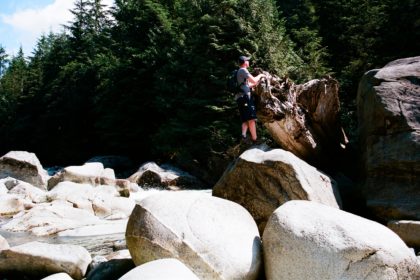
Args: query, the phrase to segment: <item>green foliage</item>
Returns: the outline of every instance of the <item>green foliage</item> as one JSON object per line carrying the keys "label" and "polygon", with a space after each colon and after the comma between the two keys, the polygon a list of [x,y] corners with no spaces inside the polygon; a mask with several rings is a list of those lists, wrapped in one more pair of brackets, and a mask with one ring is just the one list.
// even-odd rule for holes
{"label": "green foliage", "polygon": [[2,76],[6,68],[8,61],[8,56],[5,51],[4,47],[0,45],[0,77]]}
{"label": "green foliage", "polygon": [[294,49],[297,54],[302,61],[295,77],[297,81],[302,82],[322,76],[327,74],[331,74],[331,69],[326,62],[329,55],[327,48],[323,43],[323,39],[319,34],[320,26],[319,28],[318,17],[315,5],[311,0],[303,0],[299,1],[291,0],[281,0],[283,1],[278,1],[279,9],[285,18],[285,25],[287,34],[289,35],[295,44]]}
{"label": "green foliage", "polygon": [[77,0],[73,9],[74,21],[67,23],[66,32],[41,36],[31,56],[26,59],[22,51],[10,60],[0,46],[0,146],[3,153],[13,149],[22,149],[36,152],[46,163],[63,164],[82,161],[96,154],[119,154],[131,156],[139,161],[148,160],[182,159],[202,167],[207,165],[212,155],[222,153],[235,143],[240,132],[240,123],[235,102],[224,90],[227,74],[237,67],[236,60],[240,54],[252,55],[252,67],[259,67],[301,82],[333,72],[340,82],[343,105],[343,119],[349,129],[353,130],[355,125],[354,103],[357,83],[364,71],[400,57],[418,55],[419,45],[419,6],[415,0],[367,0],[326,0],[275,1],[271,0],[116,0],[112,11],[105,10],[100,0]]}
{"label": "green foliage", "polygon": [[416,56],[420,47],[420,6],[416,1],[410,0],[399,1],[395,0],[302,0],[298,1],[284,0],[277,3],[285,16],[287,29],[296,45],[298,55],[303,58],[309,68],[304,71],[315,74],[309,77],[317,76],[322,73],[331,71],[340,84],[340,99],[342,103],[343,119],[347,132],[352,136],[356,128],[355,109],[355,102],[358,83],[363,74],[368,70],[381,67],[393,60],[404,57]]}

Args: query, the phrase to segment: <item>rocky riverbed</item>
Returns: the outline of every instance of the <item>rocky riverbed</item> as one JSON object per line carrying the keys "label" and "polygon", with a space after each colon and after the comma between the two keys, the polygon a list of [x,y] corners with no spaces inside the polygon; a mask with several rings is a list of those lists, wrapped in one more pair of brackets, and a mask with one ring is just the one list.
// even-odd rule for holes
{"label": "rocky riverbed", "polygon": [[349,189],[333,177],[306,162],[295,153],[277,148],[254,146],[241,153],[227,169],[212,190],[203,190],[200,180],[174,167],[145,162],[137,171],[126,178],[116,178],[114,170],[98,157],[79,166],[70,166],[60,169],[54,174],[48,174],[34,153],[13,150],[0,158],[0,279],[89,280],[120,279],[171,279],[175,275],[182,275],[180,279],[242,279],[246,280],[281,279],[305,280],[320,279],[374,280],[379,279],[420,280],[420,260],[415,253],[415,248],[419,248],[419,148],[418,125],[420,56],[393,62],[382,69],[367,72],[360,85],[358,103],[361,122],[363,158],[366,178],[360,183],[365,193],[365,203],[373,215],[365,216],[345,211],[343,204],[348,203]]}

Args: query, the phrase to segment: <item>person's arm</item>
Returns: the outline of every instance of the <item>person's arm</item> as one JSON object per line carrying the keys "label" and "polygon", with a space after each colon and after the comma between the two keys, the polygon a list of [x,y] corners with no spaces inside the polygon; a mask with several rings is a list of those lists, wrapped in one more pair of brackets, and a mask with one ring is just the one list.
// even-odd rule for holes
{"label": "person's arm", "polygon": [[260,81],[262,77],[266,77],[265,76],[264,74],[260,74],[255,77],[250,74],[248,76],[249,87],[251,87],[251,88],[257,85]]}

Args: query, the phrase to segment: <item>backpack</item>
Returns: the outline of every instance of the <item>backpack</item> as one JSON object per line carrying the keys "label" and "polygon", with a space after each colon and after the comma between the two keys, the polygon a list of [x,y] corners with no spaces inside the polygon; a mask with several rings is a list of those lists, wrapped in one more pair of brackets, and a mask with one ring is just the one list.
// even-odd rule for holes
{"label": "backpack", "polygon": [[227,91],[228,91],[235,94],[239,92],[240,90],[240,85],[237,80],[237,76],[238,70],[237,68],[236,70],[232,71],[227,81]]}

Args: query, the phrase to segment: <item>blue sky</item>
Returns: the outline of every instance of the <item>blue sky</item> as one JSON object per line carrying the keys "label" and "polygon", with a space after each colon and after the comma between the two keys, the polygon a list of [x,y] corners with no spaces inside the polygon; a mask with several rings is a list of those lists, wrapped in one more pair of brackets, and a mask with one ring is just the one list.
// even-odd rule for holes
{"label": "blue sky", "polygon": [[[0,45],[4,47],[9,55],[16,54],[21,45],[26,56],[30,56],[38,38],[43,34],[47,34],[51,31],[59,33],[62,29],[62,25],[67,23],[72,20],[72,14],[68,11],[73,8],[74,0],[0,0]],[[114,1],[110,0],[102,0],[103,4],[109,5]]]}

